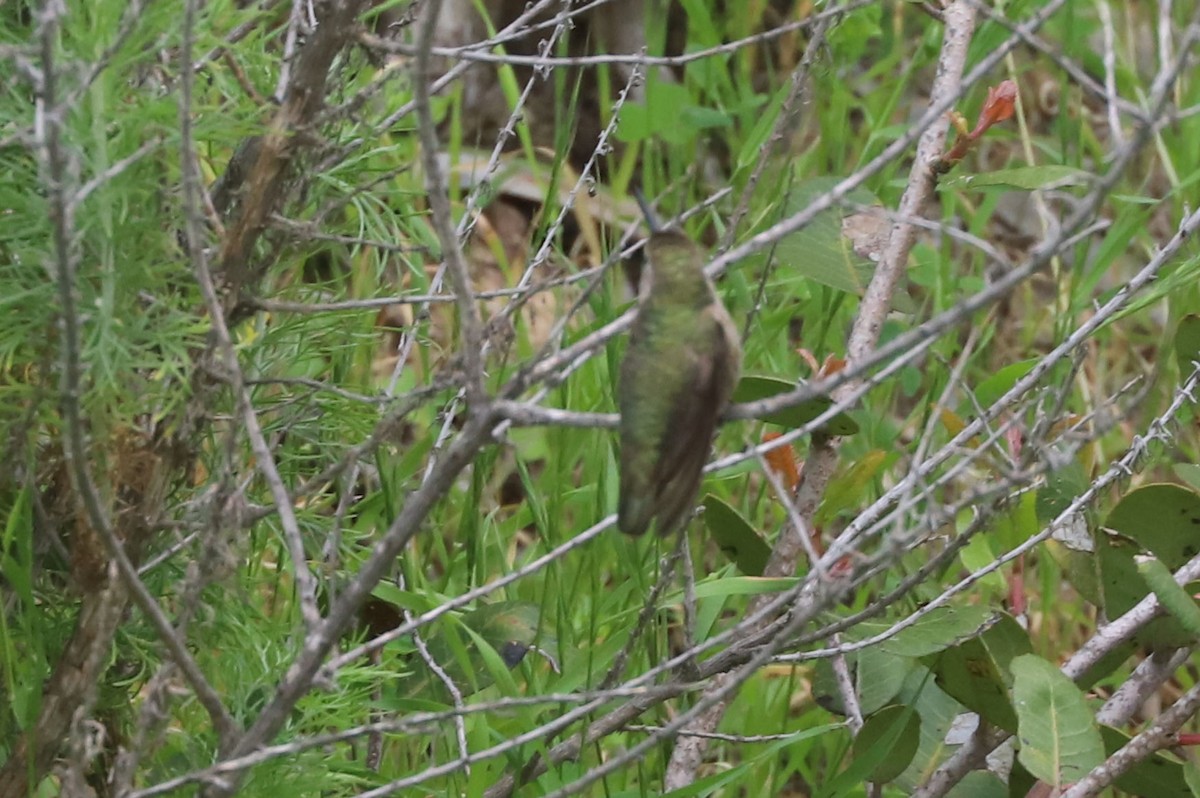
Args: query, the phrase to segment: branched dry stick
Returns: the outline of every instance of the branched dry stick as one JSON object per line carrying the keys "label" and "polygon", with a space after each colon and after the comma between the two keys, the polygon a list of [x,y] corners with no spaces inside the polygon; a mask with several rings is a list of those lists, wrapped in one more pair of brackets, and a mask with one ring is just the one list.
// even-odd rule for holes
{"label": "branched dry stick", "polygon": [[1177,669],[1187,663],[1195,647],[1186,647],[1170,651],[1155,651],[1141,661],[1096,714],[1097,724],[1118,728],[1129,722],[1150,697],[1175,675]]}

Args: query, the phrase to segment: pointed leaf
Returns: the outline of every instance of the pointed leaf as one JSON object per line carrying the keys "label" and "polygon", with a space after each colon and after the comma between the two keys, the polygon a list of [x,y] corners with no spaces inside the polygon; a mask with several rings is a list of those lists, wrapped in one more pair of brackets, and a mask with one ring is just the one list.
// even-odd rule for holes
{"label": "pointed leaf", "polygon": [[[769,376],[743,376],[733,394],[733,401],[740,403],[763,399],[793,390],[797,387],[796,383]],[[798,428],[820,415],[833,405],[833,401],[827,397],[816,397],[793,407],[764,416],[761,420],[791,428]],[[858,424],[845,413],[839,413],[823,425],[820,429],[827,434],[843,436],[856,434],[859,430]]]}
{"label": "pointed leaf", "polygon": [[[918,658],[943,650],[975,636],[999,614],[990,608],[972,605],[967,606],[939,607],[930,612],[915,623],[880,643],[880,647],[893,655]],[[845,633],[848,638],[854,640],[863,640],[889,630],[896,621],[859,623]]]}
{"label": "pointed leaf", "polygon": [[1172,466],[1172,470],[1178,478],[1186,483],[1193,489],[1200,490],[1200,464],[1186,463],[1179,463]]}
{"label": "pointed leaf", "polygon": [[734,508],[713,494],[707,494],[703,500],[704,512],[702,516],[706,526],[720,549],[743,573],[752,576],[762,576],[771,553],[771,547],[745,518]]}
{"label": "pointed leaf", "polygon": [[978,408],[986,409],[998,400],[1014,386],[1017,381],[1028,374],[1038,363],[1038,359],[1030,359],[1023,361],[1015,362],[1002,367],[982,381],[976,388],[974,392],[974,400],[964,405],[964,413],[969,417],[974,418],[978,413]]}
{"label": "pointed leaf", "polygon": [[936,655],[923,659],[936,674],[938,686],[948,694],[992,724],[1013,732],[1017,726],[1017,718],[1009,696],[1009,687],[1012,683],[1011,664],[1014,657],[1032,650],[1028,635],[1012,616],[1000,613],[998,619],[980,635],[965,641]]}
{"label": "pointed leaf", "polygon": [[1018,189],[1031,190],[1074,185],[1087,185],[1091,179],[1091,173],[1065,165],[1046,165],[1044,166],[1022,167],[960,176],[940,181],[938,188],[943,191],[1000,187],[1006,189]]}
{"label": "pointed leaf", "polygon": [[899,457],[899,453],[876,449],[867,452],[856,458],[852,465],[833,479],[827,488],[823,499],[814,517],[814,523],[817,528],[821,528],[843,511],[855,507],[861,506],[865,495],[872,481],[885,465]]}
{"label": "pointed leaf", "polygon": [[1011,665],[1013,677],[1013,701],[1018,717],[1019,761],[1038,779],[1059,788],[1078,780],[1105,760],[1104,746],[1092,713],[1082,692],[1054,665],[1031,653],[1015,658]]}
{"label": "pointed leaf", "polygon": [[916,664],[914,659],[896,656],[877,646],[873,646],[857,652],[855,659],[855,682],[861,710],[864,715],[872,714],[890,702],[902,687],[909,673]]}
{"label": "pointed leaf", "polygon": [[853,745],[854,762],[865,767],[868,781],[875,783],[887,783],[898,777],[909,765],[917,751],[920,740],[920,718],[913,708],[893,704],[867,717]]}
{"label": "pointed leaf", "polygon": [[1197,639],[1200,639],[1200,609],[1192,595],[1177,583],[1170,570],[1154,557],[1141,555],[1136,558],[1138,571],[1165,609],[1189,632]]}

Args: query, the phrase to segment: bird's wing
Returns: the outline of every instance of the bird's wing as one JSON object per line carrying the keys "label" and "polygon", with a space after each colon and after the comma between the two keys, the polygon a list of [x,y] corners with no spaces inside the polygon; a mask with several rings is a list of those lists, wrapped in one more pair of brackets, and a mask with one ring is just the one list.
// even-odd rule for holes
{"label": "bird's wing", "polygon": [[679,393],[669,405],[672,409],[661,443],[653,477],[656,515],[660,534],[667,534],[688,518],[692,509],[701,480],[701,473],[710,451],[717,419],[728,399],[726,386],[731,359],[730,342],[722,326],[718,324],[712,327],[710,345],[693,346],[686,350],[687,368],[679,389]]}

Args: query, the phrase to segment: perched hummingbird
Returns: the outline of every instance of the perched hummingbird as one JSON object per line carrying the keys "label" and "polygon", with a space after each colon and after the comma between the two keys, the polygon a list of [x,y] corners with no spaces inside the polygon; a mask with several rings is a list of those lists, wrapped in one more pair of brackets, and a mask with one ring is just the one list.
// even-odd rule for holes
{"label": "perched hummingbird", "polygon": [[735,325],[702,269],[707,259],[704,251],[680,231],[659,229],[641,195],[637,195],[651,231],[639,293],[639,307],[621,369],[618,390],[620,417],[620,488],[617,528],[628,535],[643,535],[654,521],[659,535],[668,534],[690,518],[717,422],[727,405],[740,375],[741,345]]}

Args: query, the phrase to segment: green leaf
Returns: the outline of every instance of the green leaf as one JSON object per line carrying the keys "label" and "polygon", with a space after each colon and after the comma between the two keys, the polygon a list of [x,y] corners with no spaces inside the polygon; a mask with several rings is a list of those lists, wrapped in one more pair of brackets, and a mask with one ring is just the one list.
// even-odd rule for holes
{"label": "green leaf", "polygon": [[[774,253],[781,270],[829,287],[862,296],[874,270],[874,264],[854,252],[853,248],[842,232],[842,210],[831,208],[816,215],[807,226],[780,239]],[[817,198],[826,193],[840,182],[837,178],[827,177],[799,181],[793,186],[780,212],[781,218],[793,215],[803,210]],[[847,195],[849,201],[865,205],[874,205],[879,202],[870,192],[860,188]]]}
{"label": "green leaf", "polygon": [[995,775],[989,772],[979,771],[973,771],[968,774],[946,794],[947,798],[1008,798],[1009,792],[1004,783]]}
{"label": "green leaf", "polygon": [[819,507],[814,517],[814,525],[819,528],[831,523],[840,513],[862,506],[865,496],[873,481],[886,466],[894,462],[899,456],[898,452],[874,449],[857,456],[849,467],[840,472],[829,484]]}
{"label": "green leaf", "polygon": [[762,576],[771,553],[771,547],[750,523],[734,508],[713,494],[707,494],[702,502],[705,509],[702,517],[706,526],[720,549],[743,573],[752,576]]}
{"label": "green leaf", "polygon": [[[1103,525],[1110,533],[1098,536],[1097,541],[1105,611],[1110,618],[1118,617],[1144,598],[1148,592],[1145,579],[1139,574],[1135,556],[1146,551],[1153,553],[1166,569],[1173,571],[1195,556],[1200,540],[1200,495],[1188,488],[1172,484],[1146,485],[1125,495],[1108,516]],[[1157,648],[1187,645],[1195,642],[1195,636],[1173,616],[1157,618],[1139,629],[1136,636],[1137,642]]]}
{"label": "green leaf", "polygon": [[616,134],[619,139],[629,143],[652,138],[659,138],[671,144],[684,144],[694,138],[701,127],[713,127],[712,119],[704,114],[703,109],[695,104],[687,87],[672,81],[657,79],[653,70],[647,77],[644,103],[627,103],[623,106]]}
{"label": "green leaf", "polygon": [[1200,490],[1200,465],[1192,463],[1177,463],[1172,466],[1172,470],[1179,479],[1185,482],[1193,489]]}
{"label": "green leaf", "polygon": [[[923,657],[943,650],[980,634],[982,629],[1000,614],[987,607],[968,605],[969,606],[939,607],[930,612],[913,625],[905,628],[892,637],[880,643],[880,647],[894,655],[915,658]],[[896,621],[862,622],[846,632],[846,637],[852,640],[863,640],[874,636],[891,628]]]}
{"label": "green leaf", "polygon": [[1173,484],[1154,484],[1141,487],[1126,494],[1109,514],[1104,526],[1129,537],[1154,554],[1171,570],[1177,569],[1200,552],[1200,495],[1188,488]]}
{"label": "green leaf", "polygon": [[1083,466],[1075,459],[1052,471],[1047,475],[1045,484],[1038,489],[1035,504],[1037,521],[1044,524],[1054,519],[1068,507],[1074,499],[1087,489],[1089,482]]}
{"label": "green leaf", "polygon": [[[1155,753],[1150,757],[1139,762],[1130,770],[1114,782],[1116,787],[1131,794],[1148,798],[1191,798],[1193,793],[1188,786],[1183,763],[1162,753]],[[1117,729],[1101,725],[1099,728],[1106,754],[1110,756],[1129,742],[1130,736]]]}
{"label": "green leaf", "polygon": [[908,675],[916,665],[916,661],[910,658],[896,656],[877,645],[859,651],[854,658],[855,683],[861,711],[864,715],[869,715],[877,711],[890,702],[897,694],[903,685]]}
{"label": "green leaf", "polygon": [[948,694],[992,724],[1010,731],[1017,730],[1017,717],[1009,696],[1009,687],[1012,682],[1011,664],[1014,657],[1032,650],[1028,635],[1016,620],[1007,614],[1002,614],[998,620],[980,635],[924,660],[936,674],[938,686]]}
{"label": "green leaf", "polygon": [[[768,376],[751,376],[742,377],[733,393],[733,401],[738,403],[756,401],[790,391],[796,388],[798,384],[785,380]],[[817,397],[804,402],[797,406],[764,416],[761,420],[790,428],[798,428],[820,415],[835,403],[827,397]],[[839,436],[855,435],[859,430],[859,425],[844,412],[838,414],[824,424],[820,429],[823,433]]]}
{"label": "green leaf", "polygon": [[1180,371],[1181,377],[1185,378],[1191,374],[1194,369],[1193,362],[1200,362],[1200,316],[1190,314],[1181,319],[1175,333],[1174,344],[1175,352]]}
{"label": "green leaf", "polygon": [[977,411],[976,404],[980,408],[988,408],[1012,388],[1018,380],[1027,375],[1038,363],[1038,359],[1031,359],[1009,364],[1002,367],[979,384],[975,391],[975,401],[969,404],[964,411],[964,416],[974,416]]}
{"label": "green leaf", "polygon": [[1032,775],[1058,789],[1078,780],[1104,761],[1105,753],[1099,730],[1082,692],[1053,664],[1031,653],[1015,658],[1011,665],[1013,677],[1013,701],[1018,717],[1019,759]]}
{"label": "green leaf", "polygon": [[962,711],[962,705],[936,686],[930,670],[918,663],[911,672],[895,702],[912,706],[921,719],[920,743],[914,760],[904,774],[895,781],[894,785],[911,794],[945,758],[947,746],[946,738]]}
{"label": "green leaf", "polygon": [[939,189],[944,191],[951,190],[994,188],[1033,190],[1067,186],[1086,185],[1091,182],[1092,176],[1089,172],[1064,165],[1046,165],[1042,166],[1021,167],[976,174],[960,175],[939,182]]}
{"label": "green leaf", "polygon": [[909,765],[917,751],[920,740],[920,718],[913,708],[899,705],[893,705],[884,708],[866,718],[863,726],[854,741],[853,750],[854,763],[865,766],[868,781],[875,783],[887,783],[898,777]]}
{"label": "green leaf", "polygon": [[[1135,558],[1141,551],[1136,542],[1116,532],[1097,535],[1097,551],[1105,613],[1110,618],[1116,618],[1128,611],[1149,593],[1145,580],[1139,574]],[[1186,645],[1193,641],[1193,637],[1172,617],[1158,617],[1139,629],[1134,637],[1139,643],[1157,648]]]}
{"label": "green leaf", "polygon": [[772,760],[789,747],[812,738],[843,732],[845,728],[842,724],[826,724],[797,732],[763,747],[752,754],[741,756],[737,764],[705,778],[699,779],[684,787],[662,794],[660,798],[688,798],[692,796],[708,796],[721,793],[719,788],[745,775],[745,771],[763,762]]}
{"label": "green leaf", "polygon": [[1190,791],[1190,795],[1194,798],[1200,798],[1200,767],[1193,762],[1189,761],[1184,765],[1183,770],[1185,781]]}
{"label": "green leaf", "polygon": [[1063,572],[1066,579],[1080,594],[1088,602],[1096,606],[1104,606],[1099,559],[1095,552],[1082,551],[1058,539],[1050,539],[1044,544],[1047,552]]}
{"label": "green leaf", "polygon": [[791,88],[787,85],[782,85],[774,93],[767,105],[759,115],[754,125],[745,136],[737,158],[737,167],[738,171],[749,168],[758,161],[763,147],[772,131],[783,103]]}
{"label": "green leaf", "polygon": [[1170,570],[1157,559],[1147,555],[1136,556],[1137,570],[1163,606],[1182,626],[1196,638],[1200,640],[1200,610],[1191,594],[1176,582]]}
{"label": "green leaf", "polygon": [[[695,590],[696,598],[722,597],[780,592],[794,587],[799,580],[794,577],[766,578],[757,576],[727,577],[715,578],[697,584]],[[683,600],[682,592],[677,592],[671,595],[671,601]]]}

